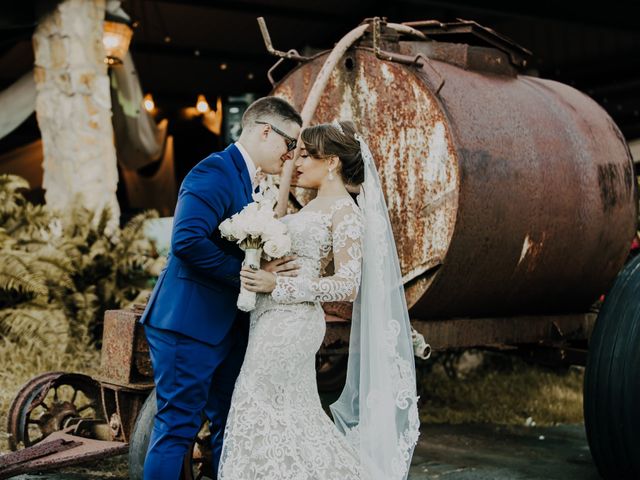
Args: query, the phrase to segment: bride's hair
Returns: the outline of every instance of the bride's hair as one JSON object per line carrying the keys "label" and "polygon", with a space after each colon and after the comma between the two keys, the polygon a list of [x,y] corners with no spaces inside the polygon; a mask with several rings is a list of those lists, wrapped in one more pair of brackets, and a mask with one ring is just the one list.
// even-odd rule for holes
{"label": "bride's hair", "polygon": [[340,175],[345,183],[351,185],[358,185],[364,182],[364,164],[359,143],[355,137],[356,131],[354,123],[350,121],[339,121],[340,128],[335,124],[330,123],[317,125],[305,128],[301,134],[301,138],[304,143],[309,154],[314,157],[338,156],[341,164]]}

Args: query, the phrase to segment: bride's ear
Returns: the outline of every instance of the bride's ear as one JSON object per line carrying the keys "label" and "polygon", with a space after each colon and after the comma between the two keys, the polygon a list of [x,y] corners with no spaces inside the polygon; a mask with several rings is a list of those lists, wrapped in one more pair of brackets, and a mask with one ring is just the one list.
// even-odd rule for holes
{"label": "bride's ear", "polygon": [[339,158],[337,155],[333,155],[327,159],[327,164],[328,168],[335,172],[339,172],[341,169],[341,163]]}

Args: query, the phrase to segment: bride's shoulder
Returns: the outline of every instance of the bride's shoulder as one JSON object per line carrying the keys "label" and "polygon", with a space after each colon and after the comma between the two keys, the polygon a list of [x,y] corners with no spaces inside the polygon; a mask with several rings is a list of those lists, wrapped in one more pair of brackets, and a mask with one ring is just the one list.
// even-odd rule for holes
{"label": "bride's shoulder", "polygon": [[339,197],[331,203],[331,211],[335,213],[340,211],[345,212],[352,211],[356,212],[360,212],[360,209],[355,200],[350,196],[343,197]]}
{"label": "bride's shoulder", "polygon": [[333,224],[339,224],[348,223],[361,224],[363,220],[363,216],[360,208],[354,199],[350,197],[342,197],[333,202],[331,209]]}

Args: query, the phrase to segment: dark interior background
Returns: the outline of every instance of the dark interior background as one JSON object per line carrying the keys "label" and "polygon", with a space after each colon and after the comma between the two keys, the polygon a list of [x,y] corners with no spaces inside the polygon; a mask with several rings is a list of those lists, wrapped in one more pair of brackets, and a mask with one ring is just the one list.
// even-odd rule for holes
{"label": "dark interior background", "polygon": [[[460,18],[473,20],[504,35],[534,53],[528,73],[568,83],[586,93],[607,110],[629,141],[640,138],[640,30],[637,24],[640,10],[638,1],[630,5],[550,2],[450,1],[409,0],[393,1],[332,0],[314,1],[284,0],[194,0],[178,1],[124,0],[121,5],[134,21],[134,33],[130,49],[145,93],[150,91],[158,108],[158,118],[169,118],[170,131],[175,140],[176,178],[178,183],[190,167],[210,152],[224,146],[225,139],[212,134],[197,121],[184,119],[179,114],[181,109],[194,105],[198,94],[204,94],[212,106],[218,96],[227,104],[230,97],[251,93],[261,97],[271,90],[265,74],[276,59],[267,54],[256,20],[257,16],[265,16],[275,48],[282,50],[294,48],[303,53],[329,48],[366,17],[386,16],[389,21],[399,22],[432,19],[451,21]],[[33,66],[31,36],[39,10],[49,8],[53,0],[12,2],[0,17],[0,89],[8,86]],[[0,154],[40,137],[34,114],[22,126],[0,141]]]}

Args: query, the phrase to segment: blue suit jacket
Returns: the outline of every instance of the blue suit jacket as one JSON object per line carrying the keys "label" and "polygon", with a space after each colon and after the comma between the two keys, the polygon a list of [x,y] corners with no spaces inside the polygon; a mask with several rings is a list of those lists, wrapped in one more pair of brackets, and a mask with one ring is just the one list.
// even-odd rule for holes
{"label": "blue suit jacket", "polygon": [[175,212],[170,251],[167,263],[159,278],[140,321],[154,327],[174,331],[213,345],[223,340],[238,314],[236,303],[240,287],[239,274],[244,254],[235,243],[221,238],[218,227],[221,222],[239,211],[251,201],[252,188],[246,164],[236,145],[230,145],[224,151],[212,154],[197,164],[188,174],[181,185]]}

